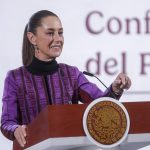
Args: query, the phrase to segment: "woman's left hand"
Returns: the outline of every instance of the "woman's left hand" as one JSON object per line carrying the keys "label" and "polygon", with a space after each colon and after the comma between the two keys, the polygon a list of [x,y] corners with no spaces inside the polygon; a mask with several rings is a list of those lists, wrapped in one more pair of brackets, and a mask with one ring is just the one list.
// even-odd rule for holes
{"label": "woman's left hand", "polygon": [[120,73],[112,84],[112,88],[113,92],[119,95],[122,94],[123,90],[126,89],[126,90],[130,88],[131,84],[131,80],[130,79],[126,74],[122,73]]}

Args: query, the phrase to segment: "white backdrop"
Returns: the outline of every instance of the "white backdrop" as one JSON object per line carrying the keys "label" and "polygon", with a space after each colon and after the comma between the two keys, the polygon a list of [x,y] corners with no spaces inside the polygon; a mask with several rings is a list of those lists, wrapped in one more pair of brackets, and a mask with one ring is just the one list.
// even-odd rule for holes
{"label": "white backdrop", "polygon": [[[127,1],[119,0],[78,0],[74,1],[68,0],[26,0],[22,1],[18,0],[0,0],[0,17],[1,21],[0,28],[0,49],[1,53],[0,58],[0,97],[2,97],[4,79],[8,70],[13,69],[22,65],[21,58],[21,52],[23,32],[26,23],[28,23],[29,17],[35,12],[42,9],[47,9],[56,13],[61,18],[64,30],[65,43],[62,54],[58,61],[77,66],[82,71],[87,70],[95,74],[108,86],[114,80],[118,73],[123,71],[129,75],[132,81],[132,87],[122,96],[121,101],[146,101],[150,100],[150,89],[149,85],[150,77],[150,46],[149,42],[150,30],[150,0],[125,0]],[[11,150],[12,148],[12,143],[4,138],[0,132],[0,149]],[[96,83],[101,89],[106,90],[96,79],[90,79],[91,81]],[[0,108],[2,107],[2,103],[0,100]],[[86,19],[88,15],[90,19]],[[0,113],[1,115],[1,108]]]}

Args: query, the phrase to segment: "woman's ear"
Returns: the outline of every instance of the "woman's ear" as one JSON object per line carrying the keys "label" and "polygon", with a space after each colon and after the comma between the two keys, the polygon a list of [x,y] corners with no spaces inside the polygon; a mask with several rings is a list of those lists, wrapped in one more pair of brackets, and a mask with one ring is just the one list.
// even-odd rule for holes
{"label": "woman's ear", "polygon": [[31,32],[27,32],[27,37],[31,44],[32,43],[34,45],[36,45],[36,36]]}

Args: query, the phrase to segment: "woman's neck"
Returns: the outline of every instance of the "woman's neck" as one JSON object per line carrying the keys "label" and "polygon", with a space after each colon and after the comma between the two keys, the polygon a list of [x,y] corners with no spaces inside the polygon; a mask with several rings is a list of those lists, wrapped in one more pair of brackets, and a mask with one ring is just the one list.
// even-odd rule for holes
{"label": "woman's neck", "polygon": [[35,56],[34,57],[41,61],[49,62],[55,59],[56,58],[45,58],[39,57],[39,56],[35,54]]}
{"label": "woman's neck", "polygon": [[54,73],[58,70],[59,66],[56,60],[55,59],[49,60],[45,61],[47,60],[41,60],[36,57],[33,57],[33,59],[30,65],[26,67],[29,72],[35,75],[49,75]]}

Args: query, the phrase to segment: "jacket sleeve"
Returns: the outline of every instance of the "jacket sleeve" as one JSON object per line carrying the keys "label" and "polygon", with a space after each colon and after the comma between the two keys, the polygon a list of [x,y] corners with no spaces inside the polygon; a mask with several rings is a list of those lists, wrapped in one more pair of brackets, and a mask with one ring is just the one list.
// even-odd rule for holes
{"label": "jacket sleeve", "polygon": [[96,84],[92,83],[89,81],[88,80],[84,75],[82,72],[80,72],[76,67],[77,82],[79,94],[80,95],[79,97],[81,98],[81,102],[86,103],[90,102],[98,98],[103,97],[111,97],[117,99],[118,99],[122,96],[121,95],[117,95],[113,92],[111,84],[110,86],[107,90],[106,88],[106,91],[103,92],[102,90],[98,88]]}
{"label": "jacket sleeve", "polygon": [[4,84],[4,88],[2,100],[2,108],[1,125],[1,131],[5,137],[6,137],[11,140],[13,140],[15,139],[14,134],[15,129],[18,127],[18,123],[17,118],[18,117],[17,112],[17,86],[14,78],[13,73],[12,71],[9,71],[6,76]]}

